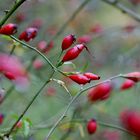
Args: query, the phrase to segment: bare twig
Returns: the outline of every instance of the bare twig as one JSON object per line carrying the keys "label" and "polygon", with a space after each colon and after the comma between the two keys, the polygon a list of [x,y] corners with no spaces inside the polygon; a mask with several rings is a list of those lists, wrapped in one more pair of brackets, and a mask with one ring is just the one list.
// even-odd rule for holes
{"label": "bare twig", "polygon": [[99,85],[104,83],[109,82],[114,79],[117,78],[122,77],[122,74],[118,74],[120,75],[114,76],[106,80],[101,82],[94,85],[92,85],[88,87],[83,89],[72,98],[74,99],[71,100],[66,108],[66,109],[62,115],[61,116],[56,122],[50,130],[45,140],[48,140],[51,135],[54,131],[55,129],[63,119],[66,115],[68,111],[77,98],[84,92],[88,90],[93,87],[95,87]]}

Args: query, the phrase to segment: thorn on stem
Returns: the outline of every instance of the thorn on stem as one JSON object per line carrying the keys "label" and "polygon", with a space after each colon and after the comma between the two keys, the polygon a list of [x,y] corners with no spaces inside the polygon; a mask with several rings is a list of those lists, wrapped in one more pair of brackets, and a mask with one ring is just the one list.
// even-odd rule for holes
{"label": "thorn on stem", "polygon": [[7,15],[9,12],[9,10],[4,10],[5,14]]}

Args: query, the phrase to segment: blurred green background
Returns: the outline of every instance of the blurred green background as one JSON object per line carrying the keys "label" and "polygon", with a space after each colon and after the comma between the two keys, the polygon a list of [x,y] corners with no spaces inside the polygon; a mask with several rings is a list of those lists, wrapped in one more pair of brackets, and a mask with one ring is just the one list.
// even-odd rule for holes
{"label": "blurred green background", "polygon": [[[94,58],[93,60],[86,51],[83,51],[81,55],[76,59],[72,61],[76,67],[74,68],[69,64],[62,66],[61,69],[64,70],[80,71],[87,63],[88,65],[85,71],[89,71],[97,74],[101,76],[101,81],[115,75],[122,73],[126,73],[134,71],[140,71],[140,54],[139,56],[140,48],[139,44],[140,42],[140,28],[139,23],[129,16],[112,6],[100,0],[90,0],[87,4],[66,27],[63,31],[54,41],[54,47],[45,55],[56,65],[57,57],[61,51],[61,44],[63,37],[69,34],[74,34],[77,38],[89,34],[91,35],[92,39],[87,45]],[[34,24],[40,25],[38,35],[33,41],[29,42],[30,45],[37,47],[38,42],[44,40],[48,42],[59,30],[71,16],[83,1],[84,0],[27,0],[10,18],[7,23],[12,22],[18,24],[18,31],[16,35],[17,37],[26,28],[31,26]],[[63,121],[69,121],[75,109],[77,111],[75,117],[77,119],[85,118],[86,119],[95,118],[103,122],[120,126],[119,118],[120,112],[126,108],[134,108],[140,110],[140,104],[139,106],[140,97],[139,93],[140,89],[139,84],[131,89],[124,91],[120,91],[119,88],[124,79],[119,78],[113,81],[114,85],[114,89],[109,99],[92,104],[87,103],[87,91],[80,97],[78,99],[69,111],[67,116]],[[29,119],[32,123],[29,135],[24,137],[23,130],[19,130],[14,137],[15,140],[43,140],[51,128],[47,125],[52,125],[61,115],[70,100],[69,96],[61,86],[54,82],[50,82],[30,108],[24,117]],[[10,127],[21,113],[41,86],[49,76],[52,70],[48,64],[39,56],[37,58],[43,61],[44,65],[40,70],[36,70],[31,62],[31,61],[36,54],[32,51],[28,49],[24,49],[20,46],[15,49],[14,54],[20,57],[25,67],[26,67],[31,63],[31,67],[29,71],[28,70],[31,83],[27,91],[21,91],[14,88],[12,92],[0,106],[0,112],[5,114],[4,122],[0,127],[1,132]],[[84,140],[111,140],[105,135],[106,131],[119,135],[119,140],[132,140],[133,137],[124,132],[99,125],[97,132],[90,137],[87,132],[85,123],[77,123],[74,127],[69,135],[66,139],[69,140],[73,140],[77,138]],[[74,96],[80,88],[80,86],[73,82],[69,81],[60,74],[56,74],[54,78],[64,81],[72,94]],[[67,125],[63,125],[58,127],[50,138],[50,140],[57,140],[62,138],[67,131],[68,127]],[[0,0],[0,20],[5,15],[4,11],[10,9],[14,2],[13,0],[6,0],[4,1]],[[11,49],[11,41],[2,36],[0,39],[0,51],[3,52],[9,53]],[[135,6],[128,0],[122,0],[119,2],[136,13],[140,13],[140,5]],[[0,86],[7,91],[12,84],[10,81],[5,79],[0,81]],[[91,32],[91,29],[96,27],[100,26],[101,32]],[[88,86],[95,83],[97,82],[91,82]],[[128,28],[134,27],[132,30]]]}

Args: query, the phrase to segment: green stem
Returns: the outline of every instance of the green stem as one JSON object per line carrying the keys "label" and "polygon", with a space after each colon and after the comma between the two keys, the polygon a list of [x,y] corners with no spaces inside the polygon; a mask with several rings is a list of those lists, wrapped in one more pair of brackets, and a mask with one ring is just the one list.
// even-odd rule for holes
{"label": "green stem", "polygon": [[11,35],[10,37],[14,40],[25,46],[30,49],[36,52],[45,59],[46,62],[51,66],[54,71],[58,71],[60,73],[65,76],[67,76],[64,72],[57,68],[57,66],[54,66],[48,58],[42,53],[37,49],[36,48],[31,46],[28,44],[27,44],[24,42]]}
{"label": "green stem", "polygon": [[16,2],[13,7],[12,7],[10,11],[7,12],[6,16],[3,16],[5,17],[1,20],[0,24],[0,28],[8,19],[16,10],[20,5],[26,1],[27,0],[21,0],[17,2]]}
{"label": "green stem", "polygon": [[70,123],[69,127],[67,131],[60,139],[60,140],[64,140],[67,139],[71,132],[73,127],[73,121],[76,115],[77,111],[77,110],[76,108],[73,112],[71,119],[69,122]]}
{"label": "green stem", "polygon": [[8,133],[5,134],[6,137],[9,137],[13,131],[17,124],[23,117],[33,103],[39,95],[41,92],[50,81],[50,80],[53,76],[55,72],[56,71],[53,71],[49,78],[41,87],[32,99],[24,110],[18,118],[17,120],[12,126]]}
{"label": "green stem", "polygon": [[104,83],[109,82],[114,79],[117,78],[122,77],[122,74],[118,74],[120,75],[114,76],[106,80],[101,82],[94,85],[92,85],[88,87],[81,90],[80,91],[80,92],[75,95],[72,100],[71,100],[66,108],[66,109],[63,113],[62,115],[56,122],[50,130],[45,140],[48,140],[49,138],[56,128],[66,115],[69,109],[77,98],[84,92],[92,88]]}
{"label": "green stem", "polygon": [[16,48],[16,45],[14,43],[10,52],[10,54],[11,56]]}
{"label": "green stem", "polygon": [[30,49],[36,52],[44,58],[53,69],[57,71],[57,69],[46,56],[34,47],[33,47],[28,44],[27,44],[24,42],[11,35],[10,37],[14,40],[25,46]]}
{"label": "green stem", "polygon": [[[101,126],[107,127],[111,128],[116,129],[129,134],[134,136],[138,137],[140,137],[130,131],[122,127],[112,124],[107,123],[99,120],[97,119],[96,118],[97,124],[99,124]],[[69,124],[76,123],[86,123],[89,121],[85,119],[74,119],[69,121],[64,121],[64,122],[59,124],[59,126],[66,125],[64,124],[71,123]],[[49,128],[53,125],[46,125],[48,126],[44,126],[40,127],[42,126],[38,127],[40,128],[36,127],[38,132],[39,129],[44,129]]]}

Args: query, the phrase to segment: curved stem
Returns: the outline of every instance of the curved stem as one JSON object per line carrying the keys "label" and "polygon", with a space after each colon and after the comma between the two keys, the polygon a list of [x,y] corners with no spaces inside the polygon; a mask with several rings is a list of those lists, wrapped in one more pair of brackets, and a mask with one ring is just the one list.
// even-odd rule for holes
{"label": "curved stem", "polygon": [[[99,120],[97,119],[96,118],[97,124],[99,124],[101,126],[107,127],[111,128],[116,129],[129,134],[134,136],[138,137],[140,137],[130,131],[122,127],[118,126],[114,124],[110,124]],[[85,119],[74,119],[69,121],[64,121],[64,122],[59,124],[59,126],[65,125],[65,124],[69,123],[73,124],[71,123],[86,123],[89,121]],[[38,129],[36,130],[49,128],[53,125],[49,125],[45,126],[41,126],[43,127],[40,126],[39,128],[36,128]]]}
{"label": "curved stem", "polygon": [[117,78],[122,77],[122,74],[121,74],[114,76],[104,81],[98,83],[94,85],[92,85],[88,87],[81,90],[80,91],[80,92],[75,95],[72,100],[71,100],[66,108],[66,109],[62,115],[56,122],[52,128],[50,130],[45,140],[48,140],[51,135],[60,122],[61,122],[66,115],[69,109],[72,105],[75,100],[84,92],[90,89],[91,88],[92,88],[104,83],[109,82],[114,79]]}
{"label": "curved stem", "polygon": [[54,70],[58,70],[57,69],[46,56],[34,47],[33,47],[28,44],[27,44],[24,42],[11,35],[10,37],[14,40],[25,46],[30,49],[33,50],[43,57],[49,64]]}
{"label": "curved stem", "polygon": [[15,2],[15,3],[13,7],[12,7],[10,11],[7,12],[6,16],[3,16],[5,17],[1,20],[0,24],[0,28],[8,19],[16,10],[20,5],[26,1],[27,0],[21,0],[17,2]]}
{"label": "curved stem", "polygon": [[41,87],[32,99],[24,110],[18,118],[16,122],[15,122],[11,128],[8,133],[5,134],[6,137],[9,137],[13,131],[17,124],[23,117],[28,110],[35,100],[39,95],[41,92],[50,81],[50,80],[53,76],[55,71],[53,71],[49,78]]}
{"label": "curved stem", "polygon": [[64,72],[57,68],[57,64],[55,67],[50,60],[42,53],[37,49],[36,48],[31,46],[28,44],[27,44],[24,42],[11,35],[10,37],[14,40],[25,46],[30,49],[36,52],[45,59],[46,63],[47,61],[48,63],[52,68],[54,71],[58,71],[60,73],[65,76],[67,76]]}

